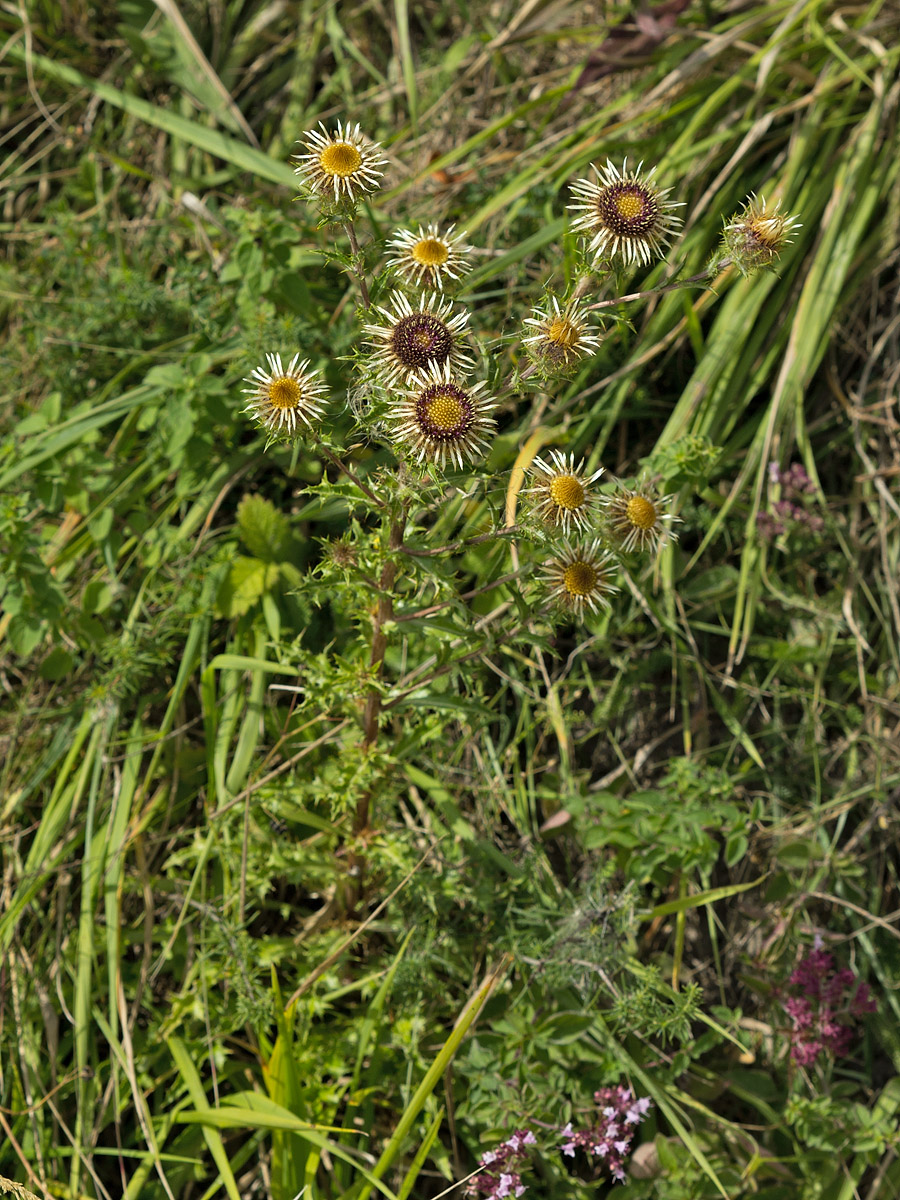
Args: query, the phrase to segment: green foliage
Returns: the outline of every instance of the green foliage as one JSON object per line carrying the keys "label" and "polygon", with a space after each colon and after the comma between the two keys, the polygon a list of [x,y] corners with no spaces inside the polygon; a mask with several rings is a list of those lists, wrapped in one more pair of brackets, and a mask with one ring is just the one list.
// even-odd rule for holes
{"label": "green foliage", "polygon": [[[900,678],[893,346],[897,207],[897,67],[889,6],[696,5],[642,24],[633,71],[608,70],[608,24],[631,20],[615,6],[591,13],[439,6],[265,6],[162,9],[132,1],[88,15],[45,3],[3,13],[7,200],[3,220],[0,470],[2,912],[0,1190],[15,1194],[317,1197],[432,1196],[474,1169],[483,1151],[531,1123],[547,1135],[529,1178],[535,1191],[582,1200],[611,1190],[607,1177],[552,1150],[553,1131],[590,1113],[595,1089],[624,1081],[654,1104],[640,1132],[647,1171],[628,1176],[626,1198],[897,1196],[898,949],[888,917],[898,907],[892,812],[900,779],[893,724]],[[373,301],[385,304],[395,281],[381,270],[383,238],[420,222],[463,227],[478,250],[455,298],[470,308],[478,376],[504,396],[484,472],[398,471],[387,419],[394,399],[369,387],[354,271],[374,272]],[[609,612],[580,625],[550,615],[540,576],[556,545],[519,488],[515,536],[503,532],[518,456],[558,448],[631,479],[650,478],[677,495],[680,537],[652,561],[628,558]],[[600,349],[568,372],[527,371],[521,321],[544,294],[568,295],[590,265],[565,223],[566,186],[594,161],[627,156],[654,165],[688,217],[675,260],[593,282],[590,303],[647,290],[654,294],[604,309]],[[797,950],[818,932],[880,1003],[845,1058],[796,1066],[782,996]],[[290,156],[302,131],[336,114],[388,145],[387,189],[358,206],[356,255],[342,225],[293,195]],[[803,220],[774,275],[658,290],[705,269],[722,226],[752,192],[776,195]],[[332,394],[325,427],[292,445],[253,430],[241,381],[271,351],[308,358]],[[815,488],[801,503],[823,526],[798,523],[770,540],[759,518],[779,513],[769,463],[802,462]]]}
{"label": "green foliage", "polygon": [[626,877],[644,885],[651,881],[661,887],[678,875],[696,873],[705,887],[721,855],[727,867],[733,867],[745,859],[749,843],[747,833],[760,819],[762,807],[758,800],[749,808],[734,801],[736,782],[721,770],[704,768],[690,759],[672,759],[658,789],[639,791],[623,797],[611,792],[600,792],[569,808],[580,816],[580,839],[586,849],[594,850],[606,846],[615,847],[618,865]]}

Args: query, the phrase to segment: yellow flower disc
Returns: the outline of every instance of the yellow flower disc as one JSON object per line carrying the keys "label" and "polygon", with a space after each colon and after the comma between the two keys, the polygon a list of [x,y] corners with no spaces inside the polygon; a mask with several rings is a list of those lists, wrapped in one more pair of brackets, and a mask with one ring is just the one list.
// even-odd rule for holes
{"label": "yellow flower disc", "polygon": [[642,215],[645,207],[645,198],[635,190],[625,190],[616,195],[614,201],[615,206],[621,216],[627,220],[632,220]]}
{"label": "yellow flower disc", "polygon": [[568,594],[577,597],[586,597],[591,595],[596,588],[598,577],[597,572],[591,564],[583,561],[578,561],[568,564],[563,573],[563,585]]}
{"label": "yellow flower disc", "polygon": [[437,239],[431,238],[420,239],[412,248],[411,256],[418,264],[428,267],[441,266],[447,262],[449,255],[449,250],[445,243]]}
{"label": "yellow flower disc", "polygon": [[282,376],[272,380],[268,386],[268,401],[274,408],[286,410],[295,408],[300,404],[302,397],[301,388],[297,380],[289,376]]}
{"label": "yellow flower disc", "polygon": [[579,330],[571,321],[564,317],[555,317],[546,330],[547,340],[555,344],[569,348],[575,346],[579,340]]}
{"label": "yellow flower disc", "polygon": [[362,164],[362,156],[356,147],[346,142],[336,142],[326,146],[319,155],[319,164],[323,172],[329,175],[344,178],[354,174]]}
{"label": "yellow flower disc", "polygon": [[652,529],[657,521],[657,509],[651,501],[642,496],[637,495],[630,498],[625,509],[628,521],[634,526],[645,531]]}
{"label": "yellow flower disc", "polygon": [[442,431],[449,432],[458,429],[464,415],[464,409],[460,399],[452,394],[440,392],[430,400],[427,407],[427,417],[433,426]]}
{"label": "yellow flower disc", "polygon": [[576,510],[584,504],[585,496],[583,485],[574,475],[560,475],[553,478],[549,486],[550,497],[558,507],[568,510]]}

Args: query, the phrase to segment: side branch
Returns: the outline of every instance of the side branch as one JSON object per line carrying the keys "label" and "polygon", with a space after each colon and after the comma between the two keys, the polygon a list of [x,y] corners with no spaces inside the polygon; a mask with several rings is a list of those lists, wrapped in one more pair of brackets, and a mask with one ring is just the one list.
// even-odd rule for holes
{"label": "side branch", "polygon": [[493,530],[481,535],[452,544],[447,544],[441,547],[426,549],[418,549],[402,544],[398,547],[401,551],[411,556],[420,557],[430,557],[453,552],[468,548],[494,539],[511,535],[519,531],[515,525],[501,530]]}
{"label": "side branch", "polygon": [[353,268],[360,290],[364,308],[367,310],[371,307],[371,303],[362,263],[361,253],[353,222],[349,220],[344,224],[349,239],[353,258]]}
{"label": "side branch", "polygon": [[315,444],[322,454],[343,473],[375,504],[381,508],[386,508],[385,503],[358,477],[354,471],[350,468],[316,437]]}
{"label": "side branch", "polygon": [[[695,275],[668,285],[637,292],[607,300],[596,302],[585,307],[589,310],[595,310],[608,308],[624,303],[648,297],[661,295],[700,283],[711,278],[714,272],[708,269]],[[720,271],[731,265],[731,259],[722,259],[716,265],[716,270]]]}

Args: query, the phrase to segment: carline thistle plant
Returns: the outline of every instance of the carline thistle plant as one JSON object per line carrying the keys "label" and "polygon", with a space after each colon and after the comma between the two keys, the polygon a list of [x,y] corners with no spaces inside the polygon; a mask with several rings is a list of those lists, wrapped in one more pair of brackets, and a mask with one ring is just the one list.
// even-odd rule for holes
{"label": "carline thistle plant", "polygon": [[[313,347],[266,346],[266,365],[254,366],[247,378],[247,411],[273,442],[308,441],[328,473],[337,473],[352,543],[341,544],[340,587],[368,641],[362,749],[374,746],[391,681],[384,680],[387,649],[400,619],[425,620],[450,604],[463,621],[447,569],[434,561],[494,540],[513,569],[471,595],[496,587],[517,588],[521,605],[508,604],[502,637],[529,637],[534,624],[607,622],[622,590],[617,583],[624,568],[633,571],[677,538],[677,498],[646,472],[633,481],[613,478],[584,444],[568,445],[563,427],[529,443],[505,479],[494,478],[487,463],[517,404],[527,406],[531,393],[546,395],[575,371],[587,373],[604,343],[603,313],[675,288],[708,284],[731,263],[740,273],[773,266],[797,220],[754,198],[725,225],[723,250],[702,274],[624,296],[613,295],[622,274],[648,266],[674,248],[682,225],[675,181],[657,181],[656,168],[610,158],[570,184],[573,235],[581,241],[583,271],[562,290],[551,277],[492,343],[479,345],[476,317],[456,296],[480,250],[458,225],[434,219],[390,230],[385,213],[378,212],[381,243],[362,238],[390,163],[380,144],[355,124],[341,122],[303,132],[294,164],[303,196],[319,210],[330,253],[358,288],[361,334],[346,368],[342,396],[328,397]],[[479,491],[487,501],[484,510],[507,514],[469,538],[429,547],[424,529],[458,521]],[[352,828],[358,835],[368,826],[370,796],[359,799]],[[421,587],[435,588],[437,604],[409,607]],[[336,555],[324,554],[316,569],[321,578],[338,571]],[[381,465],[372,468],[355,453],[358,447],[377,448]],[[348,411],[354,420],[350,446],[339,441]],[[462,641],[484,637],[472,626],[461,626]],[[320,349],[332,375],[339,363]],[[321,487],[335,486],[327,473]]]}
{"label": "carline thistle plant", "polygon": [[[473,376],[479,356],[470,328],[470,313],[450,296],[470,268],[475,249],[456,225],[431,221],[388,233],[372,289],[391,288],[386,302],[372,305],[355,226],[359,204],[378,193],[388,161],[381,147],[354,124],[338,121],[334,130],[321,124],[303,134],[295,168],[307,196],[345,227],[350,245],[347,270],[359,280],[363,303],[363,341],[348,388],[358,420],[377,438],[387,438],[403,471],[459,472],[483,469],[497,429],[497,407],[515,390],[525,391],[528,379],[545,387],[584,364],[602,348],[603,328],[593,320],[597,310],[620,303],[616,299],[590,302],[616,267],[633,270],[665,255],[682,227],[673,185],[661,186],[654,167],[608,159],[571,183],[572,230],[581,236],[591,268],[564,296],[551,291],[522,318],[519,340],[528,365],[498,389]],[[520,538],[535,534],[538,544],[522,574],[537,580],[536,609],[581,619],[608,609],[619,557],[653,553],[676,536],[675,498],[644,477],[633,486],[604,475],[602,465],[554,448],[528,465]],[[248,378],[249,411],[273,438],[293,438],[329,421],[323,387],[297,353],[285,369],[278,351],[267,353],[269,370],[257,366]],[[742,274],[774,265],[798,221],[754,196],[724,226],[722,251]],[[720,254],[703,279],[723,268]]]}
{"label": "carline thistle plant", "polygon": [[[359,718],[361,755],[368,756],[378,742],[382,713],[449,670],[435,655],[393,683],[388,677],[388,646],[406,621],[447,631],[448,606],[463,645],[459,663],[487,651],[485,624],[499,613],[506,624],[490,636],[529,638],[543,624],[584,622],[605,627],[621,593],[620,579],[677,540],[676,496],[666,492],[663,478],[643,473],[633,480],[615,478],[561,427],[529,438],[505,479],[495,479],[488,464],[516,406],[538,392],[542,413],[556,386],[577,371],[587,374],[604,343],[603,313],[680,287],[705,286],[730,267],[743,276],[774,267],[798,221],[754,197],[724,225],[721,248],[701,274],[620,296],[618,280],[675,249],[682,223],[675,181],[657,182],[656,168],[609,159],[570,184],[573,235],[580,240],[582,271],[563,289],[551,278],[490,345],[478,345],[475,319],[456,296],[479,251],[455,225],[433,220],[388,231],[381,244],[360,238],[361,205],[367,229],[390,161],[380,146],[355,123],[305,131],[294,163],[303,195],[318,208],[330,253],[358,288],[361,332],[339,396],[328,396],[313,346],[267,346],[265,365],[254,366],[246,379],[246,410],[273,443],[306,440],[326,471],[321,484],[347,511],[345,531],[314,569],[351,610],[367,646],[351,711]],[[635,1129],[650,1105],[622,1087],[595,1093],[599,1110],[585,1127],[557,1129],[557,1152],[568,1158],[583,1150],[593,1166],[621,1181]],[[524,1193],[522,1175],[535,1135],[524,1129],[483,1158],[467,1192],[503,1200]],[[377,780],[352,798],[347,879],[340,903],[350,908],[365,876],[365,847],[378,797],[378,755],[370,756],[367,777]],[[492,542],[514,569],[460,597],[442,560]],[[482,509],[506,514],[473,535],[429,545],[428,525],[446,528],[467,517],[479,492],[488,500]],[[463,600],[513,586],[521,604],[502,603],[486,618],[466,624]],[[340,445],[348,411],[354,420],[350,445]],[[320,347],[331,375],[339,365]],[[387,215],[378,211],[379,230],[387,226]],[[435,590],[422,605],[421,590]]]}

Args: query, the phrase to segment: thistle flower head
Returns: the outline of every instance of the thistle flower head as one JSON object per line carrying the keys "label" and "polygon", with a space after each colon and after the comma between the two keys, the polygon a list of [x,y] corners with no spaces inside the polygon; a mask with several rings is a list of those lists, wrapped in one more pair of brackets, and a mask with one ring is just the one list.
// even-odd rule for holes
{"label": "thistle flower head", "polygon": [[742,276],[747,277],[761,270],[773,269],[784,247],[792,241],[790,234],[801,225],[798,218],[780,212],[780,201],[772,205],[767,204],[765,198],[751,195],[741,211],[735,214],[725,224],[722,236],[722,245],[720,253],[728,256]]}
{"label": "thistle flower head", "polygon": [[573,224],[573,229],[584,232],[590,238],[588,248],[596,261],[620,255],[626,265],[649,264],[653,256],[660,257],[682,221],[670,211],[681,205],[665,199],[671,189],[660,189],[652,179],[655,168],[642,174],[642,162],[635,170],[627,171],[627,158],[620,172],[610,160],[601,169],[591,163],[596,179],[580,179],[570,186],[577,203],[568,206],[579,214]]}
{"label": "thistle flower head", "polygon": [[418,287],[429,287],[443,290],[444,280],[455,280],[472,266],[467,260],[472,248],[464,243],[465,231],[453,234],[455,226],[451,225],[443,232],[433,223],[424,228],[420,225],[417,233],[407,230],[400,230],[387,244],[393,251],[387,262],[409,282]]}
{"label": "thistle flower head", "polygon": [[321,401],[327,391],[314,371],[309,370],[309,360],[300,361],[299,354],[294,355],[287,367],[283,366],[280,354],[266,354],[269,370],[258,365],[244,381],[252,386],[241,390],[251,397],[243,411],[249,413],[273,436],[294,436],[300,422],[309,427],[322,416]]}
{"label": "thistle flower head", "polygon": [[599,330],[590,326],[588,312],[578,301],[571,301],[562,308],[556,296],[552,296],[544,308],[535,307],[531,317],[525,318],[525,324],[535,330],[522,340],[533,358],[539,365],[553,369],[564,369],[582,357],[595,351],[600,344]]}
{"label": "thistle flower head", "polygon": [[602,504],[605,523],[610,537],[623,551],[656,549],[666,537],[677,538],[670,526],[673,521],[678,520],[668,509],[673,499],[672,495],[660,496],[649,484],[641,483],[633,490],[620,483],[612,494],[603,497]]}
{"label": "thistle flower head", "polygon": [[354,201],[363,195],[378,190],[382,167],[388,162],[381,152],[380,145],[369,140],[360,130],[359,123],[353,127],[338,122],[336,132],[329,133],[320,121],[320,130],[305,131],[300,140],[308,153],[294,156],[295,171],[312,191],[337,202],[341,200]]}
{"label": "thistle flower head", "polygon": [[610,607],[609,596],[617,590],[613,583],[615,576],[616,564],[613,555],[603,550],[599,538],[575,547],[568,547],[546,565],[542,580],[549,586],[552,598],[562,607],[571,611],[578,619],[582,619],[586,608],[596,613],[601,609]]}
{"label": "thistle flower head", "polygon": [[488,448],[488,436],[496,424],[490,414],[495,405],[493,399],[480,394],[486,384],[463,385],[454,379],[450,363],[445,361],[442,366],[432,362],[427,369],[412,377],[405,395],[399,400],[389,414],[395,441],[406,446],[419,463],[432,462],[443,468],[448,461],[461,470],[465,462],[472,462],[485,454]]}
{"label": "thistle flower head", "polygon": [[599,498],[591,486],[603,473],[602,467],[589,475],[583,473],[583,458],[576,467],[573,453],[567,457],[554,449],[550,454],[550,463],[538,457],[533,462],[530,469],[534,481],[524,494],[532,496],[535,513],[543,522],[568,534],[571,528],[583,531],[588,528],[597,509]]}
{"label": "thistle flower head", "polygon": [[393,311],[380,307],[376,310],[384,319],[383,323],[363,327],[375,349],[373,364],[387,385],[411,379],[434,363],[441,367],[448,363],[455,371],[473,366],[472,360],[461,350],[459,336],[468,321],[468,311],[460,309],[455,313],[450,302],[441,302],[435,294],[420,297],[413,306],[405,296],[395,290],[390,301]]}

